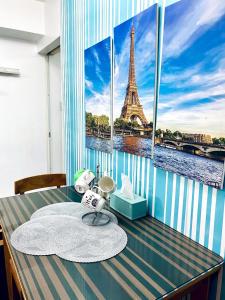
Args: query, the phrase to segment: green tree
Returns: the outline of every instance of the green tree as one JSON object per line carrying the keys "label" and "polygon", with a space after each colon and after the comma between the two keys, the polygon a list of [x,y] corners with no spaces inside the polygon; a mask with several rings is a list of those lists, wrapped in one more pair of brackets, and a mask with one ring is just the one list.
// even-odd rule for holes
{"label": "green tree", "polygon": [[167,138],[173,138],[173,133],[170,131],[172,130],[166,129],[165,133],[164,131],[164,136]]}
{"label": "green tree", "polygon": [[225,138],[223,137],[219,137],[221,138],[213,138],[212,141],[213,139],[213,144],[218,145],[225,145]]}
{"label": "green tree", "polygon": [[220,142],[221,145],[225,145],[225,138],[223,137],[221,137],[219,138]]}
{"label": "green tree", "polygon": [[220,144],[220,140],[217,138],[213,138],[212,141],[213,139],[213,144],[218,145]]}
{"label": "green tree", "polygon": [[90,128],[94,125],[93,123],[94,119],[93,118],[92,113],[86,112],[86,125],[89,129]]}
{"label": "green tree", "polygon": [[125,129],[132,130],[136,128],[139,128],[140,126],[137,121],[131,121],[127,122],[125,119],[121,118],[117,118],[114,122],[114,127],[117,128],[125,130]]}
{"label": "green tree", "polygon": [[130,129],[139,128],[140,126],[137,121],[130,121],[129,123],[128,121],[128,126]]}
{"label": "green tree", "polygon": [[103,130],[108,130],[109,128],[109,117],[105,115],[101,115],[99,116],[91,114],[93,113],[87,112],[86,113],[86,127],[91,129],[94,130],[100,129]]}
{"label": "green tree", "polygon": [[161,129],[157,129],[155,132],[155,136],[158,137],[162,137],[163,134],[164,136],[164,131]]}
{"label": "green tree", "polygon": [[128,127],[128,122],[126,121],[122,118],[117,118],[114,122],[114,127],[116,128],[123,129],[127,129]]}
{"label": "green tree", "polygon": [[177,131],[173,132],[174,139],[175,138],[182,138],[182,133],[180,131]]}
{"label": "green tree", "polygon": [[103,128],[105,128],[109,126],[109,117],[105,115],[100,115],[98,118],[98,125],[102,127]]}

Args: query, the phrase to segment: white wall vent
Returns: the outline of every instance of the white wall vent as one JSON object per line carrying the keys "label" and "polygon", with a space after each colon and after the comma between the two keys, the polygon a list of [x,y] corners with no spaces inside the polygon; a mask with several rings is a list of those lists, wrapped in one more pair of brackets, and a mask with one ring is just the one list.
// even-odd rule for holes
{"label": "white wall vent", "polygon": [[0,67],[0,76],[1,74],[14,75],[20,75],[20,70],[16,68],[12,68]]}

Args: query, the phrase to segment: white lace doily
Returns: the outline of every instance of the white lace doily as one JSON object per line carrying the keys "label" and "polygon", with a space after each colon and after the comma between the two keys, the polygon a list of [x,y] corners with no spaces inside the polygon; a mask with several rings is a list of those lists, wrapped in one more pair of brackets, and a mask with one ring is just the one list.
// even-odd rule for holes
{"label": "white lace doily", "polygon": [[[89,226],[84,224],[81,219],[81,216],[89,210],[82,210],[83,207],[78,203],[60,203],[47,206],[42,208],[33,214],[32,219],[19,227],[11,234],[11,245],[17,250],[26,254],[37,255],[48,255],[55,254],[62,258],[75,262],[95,262],[104,260],[112,257],[116,255],[124,249],[127,243],[127,236],[124,230],[118,226],[114,221],[104,226]],[[112,218],[117,222],[116,218],[113,214],[106,211],[110,216]],[[64,208],[59,212],[63,214],[57,215],[56,213],[60,208]],[[70,205],[70,212],[68,212],[68,208]],[[66,213],[71,214],[73,215],[66,215]],[[48,216],[47,212],[51,212]],[[75,208],[77,209],[75,213]]]}
{"label": "white lace doily", "polygon": [[85,263],[96,262],[108,259],[116,255],[122,251],[126,247],[127,241],[127,236],[124,230],[120,227],[114,223],[110,223],[104,226],[92,226],[84,225],[79,222],[77,230],[79,231],[79,236],[77,241],[74,245],[72,249],[63,251],[65,252],[56,253],[59,257],[73,262],[80,262]]}
{"label": "white lace doily", "polygon": [[79,234],[76,229],[78,223],[76,219],[72,217],[68,216],[46,216],[44,217],[36,218],[29,221],[20,226],[12,233],[11,238],[11,243],[13,247],[17,250],[26,254],[39,255],[48,255],[67,250],[72,249],[75,241],[79,238]]}
{"label": "white lace doily", "polygon": [[[82,204],[74,202],[61,202],[63,203],[58,203],[45,206],[39,209],[35,212],[32,214],[31,219],[32,219],[44,216],[55,215],[61,215],[70,216],[76,218],[80,220],[85,213],[92,212],[93,210],[87,208],[82,205]],[[118,224],[118,221],[115,215],[107,210],[103,209],[104,210],[100,211],[106,214],[110,217],[111,221],[117,224]]]}

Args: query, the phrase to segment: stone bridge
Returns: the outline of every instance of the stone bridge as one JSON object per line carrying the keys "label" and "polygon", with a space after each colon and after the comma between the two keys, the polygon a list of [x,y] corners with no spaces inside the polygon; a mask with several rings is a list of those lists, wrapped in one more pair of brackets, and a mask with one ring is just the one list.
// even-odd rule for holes
{"label": "stone bridge", "polygon": [[203,155],[208,157],[215,158],[221,160],[223,160],[225,157],[225,146],[216,146],[218,145],[192,143],[183,141],[173,140],[163,139],[160,143],[161,145],[165,145],[174,146],[177,150],[181,150],[195,154]]}

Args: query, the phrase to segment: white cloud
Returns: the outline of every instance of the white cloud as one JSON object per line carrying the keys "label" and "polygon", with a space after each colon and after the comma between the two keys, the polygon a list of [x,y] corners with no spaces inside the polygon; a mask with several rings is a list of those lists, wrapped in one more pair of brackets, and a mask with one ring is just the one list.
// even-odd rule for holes
{"label": "white cloud", "polygon": [[198,26],[201,26],[214,23],[218,20],[219,20],[221,16],[225,13],[225,1],[223,0],[215,0],[217,1],[211,0],[203,0],[205,1],[201,1],[199,9],[200,11],[205,12],[201,14],[197,23]]}
{"label": "white cloud", "polygon": [[[225,95],[225,85],[219,85],[212,87],[208,88],[208,89],[203,87],[203,88],[197,91],[181,93],[176,93],[164,96],[163,95],[160,97],[161,101],[159,103],[158,107],[159,109],[168,108],[175,110],[177,109],[177,105],[181,106],[180,105],[187,102],[194,102],[199,99],[209,99],[213,97],[224,95]],[[170,97],[170,99],[167,98]]]}
{"label": "white cloud", "polygon": [[122,50],[120,54],[119,55],[115,55],[115,67],[114,78],[115,88],[118,89],[119,89],[122,82],[122,84],[126,84],[123,80],[121,83],[121,78],[124,80],[124,78],[126,78],[126,82],[127,85],[128,75],[128,69],[130,50],[130,41],[129,32],[128,32],[126,37],[121,48]]}
{"label": "white cloud", "polygon": [[108,86],[106,87],[105,87],[102,93],[99,93],[92,90],[92,92],[93,96],[87,99],[86,100],[86,111],[89,112],[90,112],[95,115],[100,115],[104,114],[110,117],[110,87]]}
{"label": "white cloud", "polygon": [[165,50],[163,55],[165,59],[169,57],[175,57],[179,55],[193,43],[197,38],[199,33],[199,29],[203,26],[207,26],[212,24],[216,22],[225,12],[225,0],[219,0],[215,1],[213,0],[198,0],[192,1],[192,5],[189,6],[185,15],[181,15],[176,24],[176,26],[170,26],[167,31],[165,38],[166,38],[165,43],[166,45]]}
{"label": "white cloud", "polygon": [[96,65],[95,68],[95,73],[97,78],[104,84],[105,80],[103,78],[101,74],[102,74],[101,67],[100,69],[99,65]]}
{"label": "white cloud", "polygon": [[96,49],[92,49],[94,50],[92,52],[95,59],[95,63],[100,64],[100,60],[98,52],[97,53]]}
{"label": "white cloud", "polygon": [[[184,69],[182,65],[180,68],[174,69],[170,68],[170,73],[162,72],[162,78],[161,80],[162,84],[170,84],[171,87],[181,89],[181,88],[192,87],[192,88],[205,86],[204,88],[208,87],[212,87],[216,85],[221,84],[225,82],[225,59],[224,54],[225,44],[223,44],[218,47],[211,49],[207,54],[207,58],[199,63],[188,68]],[[211,61],[212,70],[207,72],[201,70],[204,70],[204,64],[209,62],[207,61]]]}
{"label": "white cloud", "polygon": [[214,85],[218,83],[221,83],[225,81],[225,70],[220,70],[222,71],[218,71],[211,73],[201,74],[197,74],[191,77],[190,79],[190,83],[193,85],[201,85],[201,86],[205,84],[206,86],[209,85]]}
{"label": "white cloud", "polygon": [[89,89],[93,89],[93,82],[87,79],[85,79],[85,87]]}
{"label": "white cloud", "polygon": [[[146,62],[153,64],[155,63],[155,41],[156,43],[155,36],[155,32],[151,31],[148,31],[143,40],[137,44],[136,51],[135,53],[138,58],[138,62],[139,66],[144,68],[144,67],[146,64]],[[146,45],[151,46],[147,49],[145,49],[147,48],[142,46]]]}
{"label": "white cloud", "polygon": [[202,133],[209,134],[214,137],[220,137],[225,135],[225,100],[225,96],[224,98],[216,101],[212,103],[202,104],[198,106],[187,109],[173,110],[160,115],[160,118],[158,118],[157,127],[164,129],[168,128],[173,131],[179,130],[183,132],[194,133]]}
{"label": "white cloud", "polygon": [[162,77],[161,82],[165,84],[166,83],[170,83],[172,84],[183,81],[187,82],[187,80],[189,81],[191,77],[197,75],[200,70],[201,65],[199,64],[197,65],[191,67],[191,68],[184,70],[185,69],[177,70],[171,70],[171,73],[162,73]]}

